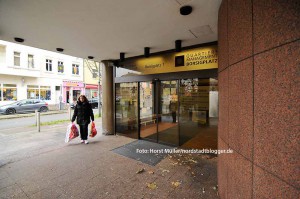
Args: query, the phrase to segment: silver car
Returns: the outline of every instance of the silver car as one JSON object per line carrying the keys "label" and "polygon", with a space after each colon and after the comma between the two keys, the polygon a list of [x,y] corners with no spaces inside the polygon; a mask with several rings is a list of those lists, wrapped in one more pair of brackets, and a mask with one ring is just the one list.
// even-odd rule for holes
{"label": "silver car", "polygon": [[44,112],[48,111],[48,103],[44,102],[46,101],[35,99],[26,99],[24,100],[18,101],[11,104],[0,106],[0,114],[13,114],[18,113],[33,112],[36,110],[41,111],[39,112]]}

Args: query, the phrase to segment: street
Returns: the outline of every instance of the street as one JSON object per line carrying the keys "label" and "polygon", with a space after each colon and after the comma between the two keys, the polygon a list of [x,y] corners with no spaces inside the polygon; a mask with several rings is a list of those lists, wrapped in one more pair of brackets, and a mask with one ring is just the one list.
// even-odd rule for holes
{"label": "street", "polygon": [[[26,127],[30,126],[35,125],[35,117],[33,116],[31,117],[23,117],[11,119],[0,119],[0,129],[3,130],[8,130],[17,127]],[[41,123],[46,122],[61,120],[65,120],[69,119],[69,113],[61,113],[61,114],[43,115],[41,113]],[[95,115],[98,114],[98,109],[94,109],[93,111]],[[23,115],[25,115],[24,113]]]}

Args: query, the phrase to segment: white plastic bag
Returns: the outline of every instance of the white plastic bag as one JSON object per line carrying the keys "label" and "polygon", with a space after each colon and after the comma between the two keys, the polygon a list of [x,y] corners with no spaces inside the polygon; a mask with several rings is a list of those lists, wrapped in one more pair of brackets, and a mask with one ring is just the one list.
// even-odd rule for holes
{"label": "white plastic bag", "polygon": [[74,123],[72,123],[68,125],[65,139],[65,143],[67,143],[73,139],[79,136],[79,131],[77,127]]}
{"label": "white plastic bag", "polygon": [[67,143],[71,140],[69,138],[71,130],[72,124],[72,123],[68,125],[65,139],[65,143]]}

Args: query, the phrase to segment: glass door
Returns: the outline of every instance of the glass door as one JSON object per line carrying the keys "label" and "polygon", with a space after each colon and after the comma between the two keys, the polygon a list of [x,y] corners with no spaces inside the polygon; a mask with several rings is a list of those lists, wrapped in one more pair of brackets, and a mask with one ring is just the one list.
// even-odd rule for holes
{"label": "glass door", "polygon": [[140,138],[145,139],[156,142],[172,145],[179,145],[178,124],[178,116],[178,85],[177,81],[155,81],[153,82],[140,82],[139,91],[140,117],[139,121],[140,131]]}
{"label": "glass door", "polygon": [[178,119],[179,117],[178,112],[179,108],[178,99],[178,81],[174,80],[175,81],[161,81],[159,86],[160,88],[158,108],[159,108],[158,115],[158,142],[164,143],[172,145],[178,145],[179,143],[179,136],[178,131],[179,133]]}
{"label": "glass door", "polygon": [[196,148],[200,149],[205,148],[217,149],[217,145],[218,113],[218,83],[217,79],[211,78],[206,79],[194,78],[188,79],[181,79],[179,86],[180,118],[180,146],[188,148]]}
{"label": "glass door", "polygon": [[156,92],[156,82],[140,82],[139,89],[139,104],[140,110],[139,108],[140,114],[139,122],[140,130],[140,138],[150,140],[156,142],[157,142],[157,122],[156,107],[155,98],[157,97]]}

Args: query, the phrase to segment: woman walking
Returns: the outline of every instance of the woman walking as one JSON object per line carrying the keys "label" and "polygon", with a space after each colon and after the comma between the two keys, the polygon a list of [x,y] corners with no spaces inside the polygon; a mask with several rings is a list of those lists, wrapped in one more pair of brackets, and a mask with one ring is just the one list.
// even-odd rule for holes
{"label": "woman walking", "polygon": [[72,119],[72,122],[74,122],[77,116],[77,123],[80,127],[81,144],[82,143],[88,144],[87,135],[88,137],[88,126],[90,122],[90,118],[93,122],[94,120],[94,116],[92,108],[85,95],[80,95],[78,99],[77,103],[75,107],[74,112]]}

